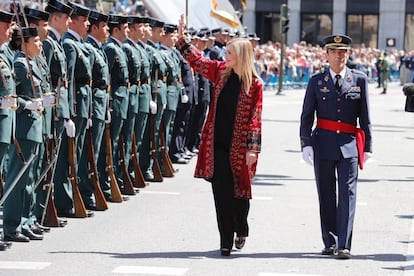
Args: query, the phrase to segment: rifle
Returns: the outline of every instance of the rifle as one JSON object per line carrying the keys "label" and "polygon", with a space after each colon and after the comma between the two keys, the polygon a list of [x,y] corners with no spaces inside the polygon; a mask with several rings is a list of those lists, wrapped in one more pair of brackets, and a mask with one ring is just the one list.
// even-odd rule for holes
{"label": "rifle", "polygon": [[76,217],[82,218],[87,217],[87,212],[83,201],[78,187],[78,183],[76,169],[76,159],[75,142],[75,138],[73,137],[68,137],[68,145],[69,167],[69,180],[72,187],[73,201],[75,216]]}
{"label": "rifle", "polygon": [[131,160],[133,164],[134,170],[135,179],[134,183],[134,187],[139,188],[143,188],[147,186],[145,185],[149,185],[145,182],[142,171],[139,165],[137,153],[136,139],[136,135],[137,134],[133,133],[132,143],[132,147]]}
{"label": "rifle", "polygon": [[[153,181],[156,182],[162,182],[163,178],[160,166],[158,162],[156,144],[155,132],[156,114],[151,113],[150,116],[150,155],[153,161],[152,169],[153,171],[154,177]],[[152,99],[155,103],[157,102],[158,88],[158,72],[156,69],[155,74],[155,84],[154,89],[152,93]]]}
{"label": "rifle", "polygon": [[96,206],[96,210],[101,211],[108,209],[108,206],[100,185],[99,181],[94,150],[93,143],[92,129],[88,127],[86,134],[86,142],[88,161],[88,177],[92,183],[93,187],[93,191],[95,199]]}
{"label": "rifle", "polygon": [[19,172],[17,176],[10,185],[10,187],[4,192],[2,197],[0,200],[0,206],[3,204],[16,185],[17,183],[24,174],[28,168],[30,164],[36,156],[34,153],[32,153],[29,158],[29,159],[23,162],[24,164],[24,165]]}
{"label": "rifle", "polygon": [[107,166],[106,168],[108,175],[110,178],[111,202],[121,202],[123,201],[121,193],[114,173],[113,166],[112,146],[110,130],[110,124],[106,122],[105,129],[106,159]]}
{"label": "rifle", "polygon": [[174,175],[174,169],[172,165],[172,163],[167,150],[166,143],[165,131],[165,127],[163,123],[162,122],[160,127],[159,134],[159,138],[160,146],[159,150],[161,155],[163,168],[163,176],[166,177],[173,177]]}
{"label": "rifle", "polygon": [[120,143],[119,150],[119,154],[120,156],[119,161],[123,176],[123,182],[124,186],[123,191],[124,189],[124,194],[129,195],[135,195],[136,193],[133,186],[132,182],[129,176],[128,170],[126,166],[125,157],[125,140],[123,135],[120,136],[119,145]]}
{"label": "rifle", "polygon": [[[46,152],[47,156],[46,161],[47,166],[46,170],[47,174],[44,186],[43,187],[48,189],[45,202],[45,205],[41,219],[40,224],[51,227],[58,227],[60,226],[55,205],[52,196],[53,185],[53,181],[56,165],[56,159],[58,155],[60,148],[61,140],[60,138],[57,146],[57,150],[56,154],[55,159],[52,159],[54,148],[54,139],[49,139],[47,143],[47,147]],[[43,177],[39,178],[43,180]]]}

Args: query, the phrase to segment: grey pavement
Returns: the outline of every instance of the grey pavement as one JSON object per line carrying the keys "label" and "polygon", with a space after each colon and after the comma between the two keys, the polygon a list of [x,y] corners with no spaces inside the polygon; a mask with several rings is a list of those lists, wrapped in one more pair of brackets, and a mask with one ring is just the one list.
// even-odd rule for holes
{"label": "grey pavement", "polygon": [[403,110],[405,98],[398,83],[391,83],[388,95],[380,95],[374,84],[370,85],[370,101],[373,131],[373,155],[360,174],[352,253],[354,258],[347,260],[337,260],[331,257],[319,255],[323,246],[320,234],[317,197],[312,168],[301,160],[299,144],[299,120],[304,93],[303,89],[283,91],[283,95],[276,96],[273,91],[265,91],[263,102],[263,146],[253,187],[253,197],[249,219],[250,235],[242,251],[235,250],[230,257],[221,257],[218,250],[219,240],[211,188],[208,182],[192,177],[195,164],[195,158],[187,165],[175,165],[180,170],[174,178],[168,178],[162,183],[152,183],[125,203],[110,203],[109,210],[95,213],[95,217],[84,219],[69,219],[69,224],[63,228],[53,228],[50,233],[46,233],[43,241],[32,241],[27,244],[14,243],[11,249],[0,253],[0,275],[179,275],[192,276],[217,275],[264,276],[287,275],[414,275],[414,230],[412,225],[414,213],[414,113],[407,113]]}

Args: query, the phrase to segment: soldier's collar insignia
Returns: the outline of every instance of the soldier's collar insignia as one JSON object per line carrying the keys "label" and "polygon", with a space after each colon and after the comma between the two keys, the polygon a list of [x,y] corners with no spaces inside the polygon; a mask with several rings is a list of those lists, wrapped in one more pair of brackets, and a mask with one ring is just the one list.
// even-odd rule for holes
{"label": "soldier's collar insignia", "polygon": [[326,86],[321,89],[319,90],[323,93],[328,93],[329,91],[329,90]]}
{"label": "soldier's collar insignia", "polygon": [[349,83],[352,79],[352,76],[348,74],[346,77],[346,79]]}

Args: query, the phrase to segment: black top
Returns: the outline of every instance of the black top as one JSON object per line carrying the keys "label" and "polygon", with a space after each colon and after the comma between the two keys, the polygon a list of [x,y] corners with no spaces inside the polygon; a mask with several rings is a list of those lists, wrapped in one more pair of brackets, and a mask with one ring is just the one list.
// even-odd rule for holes
{"label": "black top", "polygon": [[241,81],[237,75],[233,71],[227,82],[223,88],[218,98],[216,110],[215,126],[214,133],[215,147],[219,147],[228,150],[230,149],[233,134],[235,117],[237,108],[237,105],[241,88]]}

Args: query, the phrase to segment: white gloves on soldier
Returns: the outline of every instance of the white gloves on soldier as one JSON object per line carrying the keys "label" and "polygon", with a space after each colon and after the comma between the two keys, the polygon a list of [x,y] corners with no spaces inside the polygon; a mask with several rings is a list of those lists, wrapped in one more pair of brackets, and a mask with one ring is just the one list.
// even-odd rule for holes
{"label": "white gloves on soldier", "polygon": [[37,100],[33,101],[27,101],[24,108],[25,109],[29,110],[34,111],[42,110],[43,108],[42,101],[40,100]]}
{"label": "white gloves on soldier", "polygon": [[86,129],[90,129],[88,128],[92,127],[92,120],[93,119],[89,118],[86,123]]}
{"label": "white gloves on soldier", "polygon": [[111,123],[111,114],[109,110],[108,109],[106,118],[105,120],[106,125],[107,124]]}
{"label": "white gloves on soldier", "polygon": [[305,162],[310,165],[313,166],[314,156],[314,154],[312,146],[305,146],[302,150],[302,157]]}
{"label": "white gloves on soldier", "polygon": [[187,103],[189,99],[187,94],[183,93],[181,96],[181,103]]}
{"label": "white gloves on soldier", "polygon": [[43,98],[43,107],[49,107],[54,105],[55,103],[55,95],[52,93],[47,93],[49,94],[44,94],[42,100]]}
{"label": "white gloves on soldier", "polygon": [[156,114],[157,112],[157,105],[154,101],[150,101],[150,110],[151,114]]}
{"label": "white gloves on soldier", "polygon": [[64,121],[64,128],[65,126],[67,136],[71,138],[75,137],[76,130],[74,122],[71,120],[69,119]]}
{"label": "white gloves on soldier", "polygon": [[370,159],[372,155],[372,153],[368,152],[364,152],[364,163],[366,163],[368,159]]}
{"label": "white gloves on soldier", "polygon": [[15,107],[17,107],[17,98],[15,97],[10,96],[6,96],[1,99],[0,109],[9,109]]}

